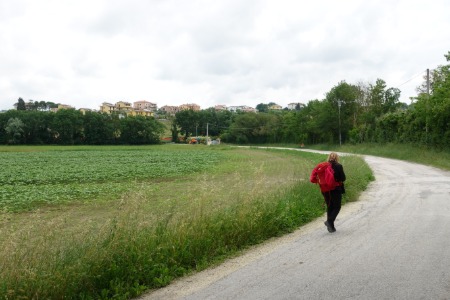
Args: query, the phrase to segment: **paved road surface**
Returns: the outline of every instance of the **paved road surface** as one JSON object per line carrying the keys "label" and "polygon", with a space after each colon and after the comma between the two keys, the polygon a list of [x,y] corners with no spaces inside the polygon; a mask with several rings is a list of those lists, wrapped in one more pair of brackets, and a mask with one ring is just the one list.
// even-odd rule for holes
{"label": "paved road surface", "polygon": [[226,262],[220,266],[177,281],[168,287],[146,295],[142,299],[356,299],[450,299],[450,173],[426,166],[395,160],[365,156],[366,160],[374,172],[376,179],[364,193],[358,202],[348,204],[344,206],[336,222],[337,233],[328,233],[321,218],[284,237],[272,240],[249,251],[244,255]]}

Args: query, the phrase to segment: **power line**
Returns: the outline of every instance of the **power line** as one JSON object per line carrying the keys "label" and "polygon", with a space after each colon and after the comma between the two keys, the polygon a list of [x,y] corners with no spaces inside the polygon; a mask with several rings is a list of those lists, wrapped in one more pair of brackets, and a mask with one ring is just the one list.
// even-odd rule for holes
{"label": "power line", "polygon": [[398,88],[403,85],[411,81],[419,76],[423,75],[423,73],[427,70],[423,70],[425,71],[422,71],[419,73],[415,75],[414,76],[403,83],[397,86],[396,88]]}

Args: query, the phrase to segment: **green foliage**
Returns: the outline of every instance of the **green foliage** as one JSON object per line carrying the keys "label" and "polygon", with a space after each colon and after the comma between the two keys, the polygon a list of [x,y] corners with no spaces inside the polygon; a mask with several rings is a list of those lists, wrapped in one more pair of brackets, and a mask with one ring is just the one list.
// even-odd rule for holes
{"label": "green foliage", "polygon": [[122,143],[133,145],[151,144],[155,144],[159,143],[160,137],[164,131],[164,125],[157,121],[153,119],[149,119],[145,117],[141,116],[135,117],[127,117],[122,120],[122,125],[121,129],[122,135]]}
{"label": "green foliage", "polygon": [[272,143],[281,141],[281,134],[280,134],[282,127],[280,115],[269,113],[244,113],[236,115],[232,124],[227,132],[227,135],[223,136],[224,141],[229,142],[234,142],[243,144],[252,143]]}
{"label": "green foliage", "polygon": [[84,136],[83,142],[86,144],[91,145],[112,144],[114,140],[113,139],[113,125],[110,121],[110,116],[105,113],[102,114],[94,112],[87,111],[84,116],[83,125],[83,138]]}
{"label": "green foliage", "polygon": [[194,136],[198,135],[198,130],[199,120],[198,113],[192,110],[182,110],[184,111],[177,112],[175,116],[175,120],[174,121],[180,129],[179,132],[186,138],[190,136]]}
{"label": "green foliage", "polygon": [[23,136],[24,131],[23,129],[24,125],[22,121],[18,118],[10,118],[7,123],[5,129],[7,136],[8,134],[9,142],[12,144],[20,143],[21,140]]}
{"label": "green foliage", "polygon": [[265,113],[269,112],[269,105],[267,104],[261,103],[256,106],[256,110],[261,113],[261,112]]}
{"label": "green foliage", "polygon": [[152,117],[135,116],[121,117],[118,115],[109,115],[104,113],[88,112],[84,114],[79,111],[72,109],[60,109],[56,113],[47,111],[25,110],[27,111],[11,110],[0,114],[0,143],[6,144],[11,142],[11,125],[6,132],[8,119],[15,118],[20,119],[24,125],[20,127],[23,131],[20,135],[20,139],[17,131],[15,143],[32,145],[37,144],[48,144],[71,145],[85,144],[92,145],[119,144],[156,144],[160,143],[160,137],[164,131],[164,126]]}
{"label": "green foliage", "polygon": [[179,132],[176,124],[173,120],[171,127],[171,132],[172,142],[178,142],[178,134]]}
{"label": "green foliage", "polygon": [[208,136],[219,136],[231,125],[233,114],[229,111],[217,111],[213,108],[201,111],[185,110],[176,113],[172,130],[173,133],[178,132],[184,135],[184,140],[191,136],[197,136],[199,135],[206,136],[208,132]]}
{"label": "green foliage", "polygon": [[[439,149],[450,149],[450,65],[436,67],[431,73],[432,75],[430,95],[422,93],[417,96],[414,103],[408,106],[399,102],[400,92],[398,88],[388,88],[385,81],[378,78],[375,83],[352,85],[343,81],[339,83],[328,92],[324,100],[312,100],[303,108],[299,111],[284,111],[274,117],[268,118],[267,114],[259,113],[260,117],[249,114],[236,116],[229,130],[222,135],[224,141],[243,144],[250,143],[271,143],[278,142],[310,145],[323,143],[332,144],[338,144],[340,134],[344,143],[404,143],[422,145]],[[444,57],[449,61],[450,53]]]}
{"label": "green foliage", "polygon": [[60,109],[54,116],[51,124],[50,122],[50,129],[52,133],[53,139],[56,144],[69,145],[77,144],[81,144],[83,136],[82,129],[83,131],[83,127],[82,112],[72,109]]}
{"label": "green foliage", "polygon": [[25,101],[21,98],[19,98],[17,104],[17,110],[26,110]]}

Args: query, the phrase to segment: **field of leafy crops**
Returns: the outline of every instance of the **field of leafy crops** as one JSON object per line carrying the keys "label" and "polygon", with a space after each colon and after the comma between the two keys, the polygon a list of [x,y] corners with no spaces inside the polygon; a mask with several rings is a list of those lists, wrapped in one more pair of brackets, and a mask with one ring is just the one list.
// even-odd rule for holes
{"label": "field of leafy crops", "polygon": [[173,178],[200,171],[211,166],[221,159],[221,152],[204,150],[189,151],[188,148],[167,150],[159,147],[137,147],[121,148],[95,147],[91,149],[73,150],[58,150],[30,152],[0,152],[0,211],[18,211],[29,210],[44,205],[67,203],[75,201],[106,200],[113,200],[136,187],[138,183],[159,178]]}

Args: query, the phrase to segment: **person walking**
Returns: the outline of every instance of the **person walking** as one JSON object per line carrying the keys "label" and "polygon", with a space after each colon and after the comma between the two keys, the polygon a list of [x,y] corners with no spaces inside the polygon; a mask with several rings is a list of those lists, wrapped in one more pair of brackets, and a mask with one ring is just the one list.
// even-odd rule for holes
{"label": "person walking", "polygon": [[[339,156],[335,152],[330,153],[326,162],[321,163],[314,168],[311,175],[310,180],[313,183],[318,183],[327,206],[327,219],[324,223],[330,233],[337,231],[334,225],[336,218],[339,213],[341,208],[342,196],[345,192],[344,181],[346,180],[346,176],[343,167],[339,162]],[[327,168],[331,168],[333,172],[330,172]]]}

